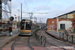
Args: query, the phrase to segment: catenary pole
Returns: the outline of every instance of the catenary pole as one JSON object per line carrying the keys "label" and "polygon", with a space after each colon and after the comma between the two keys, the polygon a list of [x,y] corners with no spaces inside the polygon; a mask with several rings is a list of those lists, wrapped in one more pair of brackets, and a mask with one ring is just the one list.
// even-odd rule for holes
{"label": "catenary pole", "polygon": [[22,2],[21,4],[21,21],[22,19]]}

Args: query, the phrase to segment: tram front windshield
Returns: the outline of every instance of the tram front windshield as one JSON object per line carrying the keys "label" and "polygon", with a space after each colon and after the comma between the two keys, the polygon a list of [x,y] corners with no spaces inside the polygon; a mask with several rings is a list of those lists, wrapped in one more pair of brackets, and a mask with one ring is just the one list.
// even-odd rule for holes
{"label": "tram front windshield", "polygon": [[22,22],[21,29],[27,30],[31,30],[31,26],[30,22],[24,22],[23,24]]}

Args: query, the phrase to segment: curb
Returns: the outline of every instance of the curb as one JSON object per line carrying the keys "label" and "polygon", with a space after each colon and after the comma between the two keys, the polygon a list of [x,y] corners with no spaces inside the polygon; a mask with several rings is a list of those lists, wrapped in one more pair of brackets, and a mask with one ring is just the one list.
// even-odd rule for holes
{"label": "curb", "polygon": [[46,31],[45,32],[49,35],[50,35],[55,38],[60,40],[67,41],[65,40],[64,39],[54,35],[49,33]]}
{"label": "curb", "polygon": [[70,42],[64,39],[54,35],[49,33],[46,31],[45,32],[49,35],[50,35],[55,38],[63,41],[68,42],[74,44],[75,44],[75,43]]}
{"label": "curb", "polygon": [[6,42],[0,47],[2,47],[7,44],[11,42],[13,40],[19,36],[17,35],[13,37]]}

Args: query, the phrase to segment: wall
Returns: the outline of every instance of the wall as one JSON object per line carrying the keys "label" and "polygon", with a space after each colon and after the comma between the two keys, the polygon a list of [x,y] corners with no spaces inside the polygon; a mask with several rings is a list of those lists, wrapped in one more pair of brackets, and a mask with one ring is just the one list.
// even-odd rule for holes
{"label": "wall", "polygon": [[69,14],[68,13],[67,18],[73,18],[74,17],[73,14]]}
{"label": "wall", "polygon": [[66,30],[71,27],[72,27],[72,22],[71,21],[63,20],[59,22],[58,23],[58,30],[60,30],[60,24],[65,24],[65,28]]}
{"label": "wall", "polygon": [[47,29],[50,30],[55,30],[56,28],[56,22],[57,24],[56,19],[47,19]]}
{"label": "wall", "polygon": [[63,15],[58,18],[61,18],[66,19],[67,15]]}
{"label": "wall", "polygon": [[73,14],[66,14],[58,17],[61,19],[72,19],[73,18]]}
{"label": "wall", "polygon": [[[56,30],[57,28],[57,19],[56,18],[54,19],[47,19],[47,30]],[[65,21],[63,20],[68,21],[72,21],[72,19],[59,19],[59,23],[61,21]]]}

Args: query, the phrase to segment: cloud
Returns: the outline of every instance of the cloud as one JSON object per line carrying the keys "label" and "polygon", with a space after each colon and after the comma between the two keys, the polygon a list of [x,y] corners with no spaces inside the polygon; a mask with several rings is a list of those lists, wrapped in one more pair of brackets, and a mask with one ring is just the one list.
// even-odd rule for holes
{"label": "cloud", "polygon": [[75,4],[74,4],[70,6],[65,9],[64,8],[64,12],[69,12],[75,10]]}
{"label": "cloud", "polygon": [[[47,4],[49,0],[25,0],[29,8],[29,10],[28,11],[26,6],[24,0],[23,1],[22,0],[19,1],[19,0],[14,0],[12,1],[12,15],[16,14],[16,15],[18,14],[18,10],[17,9],[19,8],[20,9],[20,3],[22,2],[23,3],[23,12],[34,12],[33,18],[34,16],[37,17],[38,19],[41,18],[43,22],[46,22],[47,18],[53,18],[53,17],[56,17],[65,13],[70,12],[70,11],[75,10],[75,7],[74,6],[75,6],[75,3],[74,2],[75,2],[75,0],[50,0],[49,4],[47,5]],[[23,13],[23,17],[29,17],[29,14]],[[45,13],[48,12],[48,14],[35,14],[36,11],[37,13]],[[21,13],[19,12],[20,15]],[[47,8],[46,5],[47,5]],[[46,7],[46,8],[45,7]],[[39,20],[38,20],[39,21]]]}
{"label": "cloud", "polygon": [[13,0],[12,3],[12,8],[16,8],[20,6],[19,4],[20,3],[16,1],[18,0]]}
{"label": "cloud", "polygon": [[47,6],[47,7],[43,5],[33,8],[37,11],[46,11],[51,9],[51,8]]}

